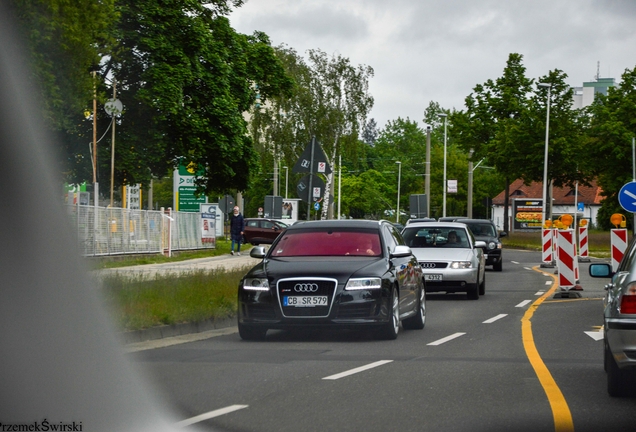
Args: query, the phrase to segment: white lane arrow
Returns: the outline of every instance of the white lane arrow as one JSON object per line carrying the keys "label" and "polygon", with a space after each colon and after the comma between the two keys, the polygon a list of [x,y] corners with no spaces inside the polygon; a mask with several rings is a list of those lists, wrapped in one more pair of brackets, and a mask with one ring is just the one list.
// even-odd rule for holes
{"label": "white lane arrow", "polygon": [[[625,190],[624,193],[630,197],[636,200],[636,195],[632,193],[628,190]],[[636,201],[631,204],[636,205]]]}
{"label": "white lane arrow", "polygon": [[604,333],[603,329],[601,329],[597,331],[585,331],[584,333],[586,334],[596,341],[602,340],[604,337]]}

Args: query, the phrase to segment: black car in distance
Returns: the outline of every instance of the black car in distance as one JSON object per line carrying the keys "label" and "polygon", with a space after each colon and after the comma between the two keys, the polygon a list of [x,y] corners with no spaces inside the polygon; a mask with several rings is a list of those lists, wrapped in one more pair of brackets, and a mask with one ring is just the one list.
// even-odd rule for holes
{"label": "black car in distance", "polygon": [[254,247],[249,256],[263,259],[243,277],[238,286],[238,327],[241,338],[247,340],[263,340],[269,329],[289,329],[303,327],[367,328],[383,339],[397,339],[400,321],[405,329],[421,329],[425,326],[426,310],[425,295],[421,267],[395,227],[387,221],[349,220],[299,222],[287,228],[266,252],[264,247]]}
{"label": "black car in distance", "polygon": [[500,240],[501,237],[507,236],[506,232],[498,233],[496,226],[492,221],[485,219],[474,219],[462,218],[455,220],[468,226],[477,241],[484,241],[486,244],[486,248],[484,249],[486,265],[488,266],[492,266],[494,271],[502,271],[503,267],[503,255],[502,244]]}

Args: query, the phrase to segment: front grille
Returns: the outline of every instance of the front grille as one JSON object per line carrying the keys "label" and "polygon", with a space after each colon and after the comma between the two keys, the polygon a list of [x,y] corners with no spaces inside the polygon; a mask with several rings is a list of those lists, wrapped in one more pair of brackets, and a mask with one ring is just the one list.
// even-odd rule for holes
{"label": "front grille", "polygon": [[[277,287],[279,300],[282,312],[284,316],[289,317],[307,318],[312,317],[327,317],[331,308],[335,291],[337,286],[337,280],[333,279],[313,278],[295,278],[293,279],[283,279],[278,282]],[[327,296],[327,305],[323,306],[300,307],[296,306],[283,306],[283,297],[288,296],[307,296],[305,295],[318,296]],[[316,291],[305,291],[299,292],[295,289],[298,285],[317,287]]]}
{"label": "front grille", "polygon": [[434,269],[444,269],[448,267],[448,263],[446,262],[420,262],[420,266],[425,270]]}

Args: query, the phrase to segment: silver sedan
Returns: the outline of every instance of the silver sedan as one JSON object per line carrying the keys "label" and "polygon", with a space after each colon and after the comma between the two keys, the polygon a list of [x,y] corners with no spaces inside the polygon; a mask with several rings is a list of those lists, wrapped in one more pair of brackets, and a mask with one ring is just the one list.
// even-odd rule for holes
{"label": "silver sedan", "polygon": [[444,292],[449,293],[466,292],[469,299],[476,299],[485,294],[485,259],[483,250],[486,246],[485,242],[475,240],[472,234],[464,224],[447,222],[424,222],[409,224],[402,232],[405,242],[411,249],[422,268],[426,292]]}

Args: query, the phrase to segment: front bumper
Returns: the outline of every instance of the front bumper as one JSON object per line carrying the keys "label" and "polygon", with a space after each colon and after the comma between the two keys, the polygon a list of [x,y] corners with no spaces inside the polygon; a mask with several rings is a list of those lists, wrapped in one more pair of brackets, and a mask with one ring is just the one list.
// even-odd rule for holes
{"label": "front bumper", "polygon": [[425,274],[430,274],[432,275],[441,274],[442,278],[442,281],[427,280],[425,275],[425,286],[426,292],[446,292],[450,293],[459,292],[468,292],[475,289],[478,285],[478,269],[474,268],[469,269],[461,269],[454,270],[448,269],[427,271]]}

